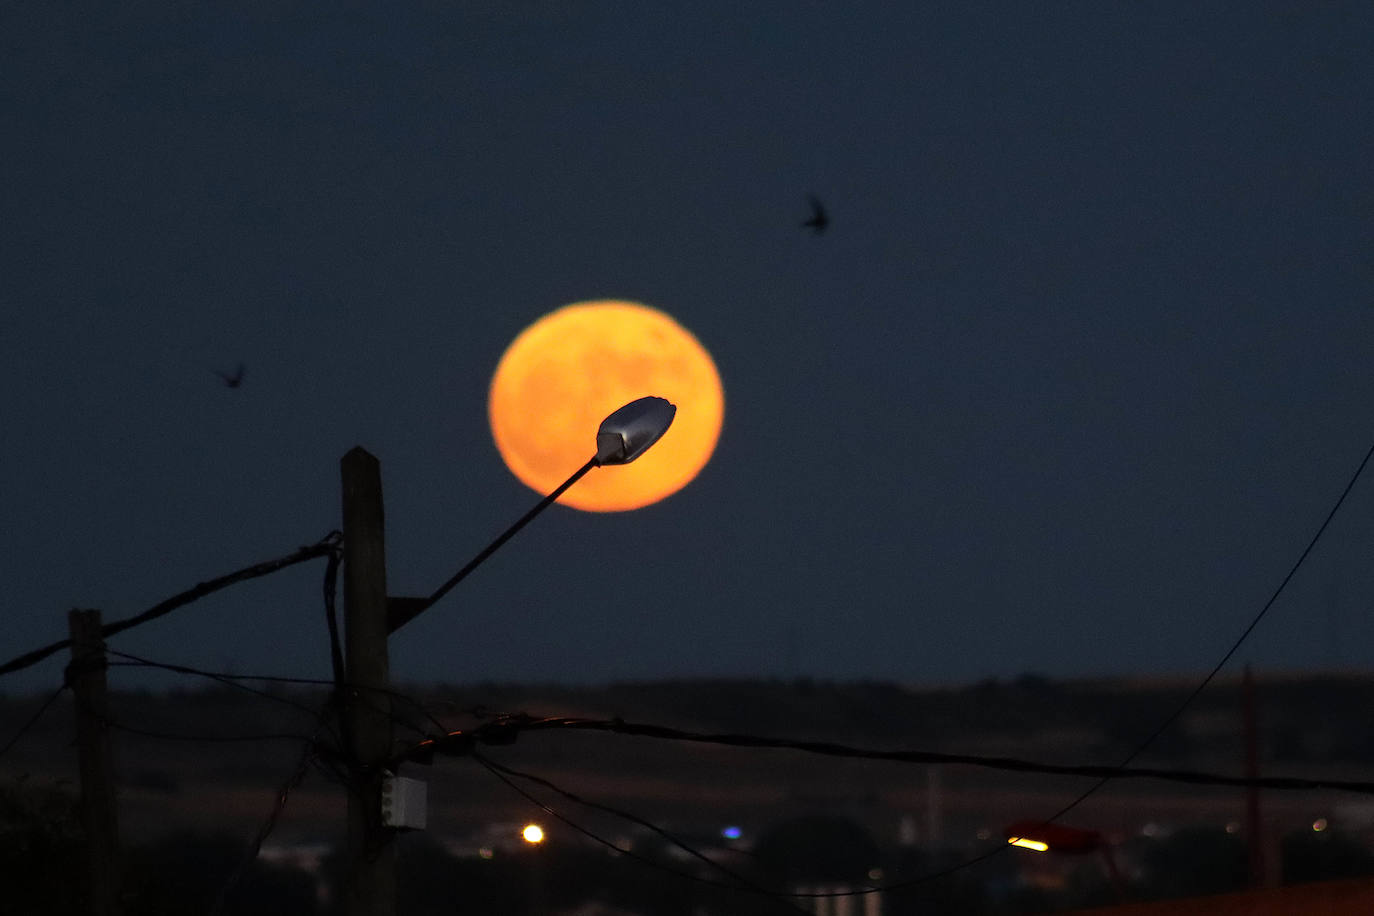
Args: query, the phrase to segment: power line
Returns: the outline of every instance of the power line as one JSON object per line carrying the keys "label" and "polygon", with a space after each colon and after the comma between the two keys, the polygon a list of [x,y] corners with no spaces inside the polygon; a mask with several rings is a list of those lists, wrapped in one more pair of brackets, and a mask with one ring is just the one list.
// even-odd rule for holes
{"label": "power line", "polygon": [[1374,795],[1374,782],[1290,777],[1245,778],[1198,771],[1099,765],[1063,765],[1031,761],[1017,758],[911,750],[880,750],[830,742],[765,737],[751,734],[694,732],[665,726],[614,719],[601,719],[512,715],[493,720],[468,731],[457,731],[423,741],[403,753],[400,759],[424,762],[435,753],[462,755],[475,753],[478,744],[498,745],[513,743],[520,733],[530,731],[567,730],[596,731],[667,740],[761,749],[791,750],[824,756],[931,765],[967,765],[997,770],[1073,777],[1122,778],[1144,778],[1201,785],[1262,788],[1291,791],[1335,790]]}
{"label": "power line", "polygon": [[1141,743],[1122,763],[1123,767],[1129,764],[1178,719],[1186,709],[1211,682],[1234,655],[1267,614],[1309,556],[1339,510],[1374,455],[1374,446],[1371,445],[1338,498],[1301,553],[1265,603],[1229,649],[1172,714]]}
{"label": "power line", "polygon": [[30,717],[0,750],[0,756],[4,755],[16,745],[28,731],[32,729],[51,706],[70,684],[64,683],[51,693]]}
{"label": "power line", "polygon": [[830,891],[784,892],[770,891],[727,869],[651,822],[618,808],[584,799],[544,778],[515,770],[495,763],[477,751],[471,756],[500,779],[503,774],[532,781],[579,804],[615,815],[647,828],[692,855],[744,883],[740,885],[716,881],[672,868],[619,847],[590,832],[516,786],[507,779],[501,780],[543,810],[596,841],[647,865],[696,882],[735,891],[748,891],[768,896],[798,908],[786,898],[812,899],[862,896],[902,889],[941,878],[1001,853],[1008,844],[1002,844],[974,858],[930,874],[907,880],[846,890]]}
{"label": "power line", "polygon": [[[165,615],[176,609],[236,583],[267,575],[287,567],[337,551],[340,535],[336,530],[315,544],[302,547],[288,555],[253,565],[202,583],[169,598],[134,616],[104,625],[101,629],[101,637],[105,638]],[[0,665],[0,676],[27,668],[58,652],[71,646],[71,639],[67,638],[28,652]]]}
{"label": "power line", "polygon": [[[337,683],[331,679],[260,674],[248,675],[209,671],[182,664],[160,662],[106,648],[108,653],[129,660],[125,662],[112,662],[110,666],[150,667],[181,674],[202,677],[276,701],[286,703],[314,715],[314,709],[281,696],[251,688],[237,682],[248,681],[330,687],[338,686],[349,689],[379,693],[404,702],[413,707],[434,725],[441,729],[446,727],[423,703],[410,695],[393,689],[353,684],[345,680]],[[393,715],[392,720],[420,734],[426,734],[425,730],[408,720]]]}
{"label": "power line", "polygon": [[304,779],[316,754],[319,736],[326,728],[331,702],[324,705],[317,713],[317,728],[315,734],[304,741],[301,756],[292,772],[279,788],[272,807],[256,834],[250,846],[218,893],[210,910],[211,916],[220,916],[227,896],[242,878],[250,864],[257,859],[263,844],[273,831],[286,807],[290,794]]}
{"label": "power line", "polygon": [[[1370,446],[1339,496],[1301,553],[1265,603],[1219,661],[1170,715],[1115,767],[1100,775],[1097,782],[1052,815],[1040,822],[1042,826],[1057,821],[1093,795],[1114,778],[1133,775],[1138,771],[1129,770],[1129,765],[1178,719],[1212,681],[1264,618],[1315,547],[1374,456],[1374,445]],[[887,885],[884,889],[893,890],[913,886],[942,878],[990,859],[1010,848],[1010,843],[1003,843],[985,852],[936,872],[906,881]],[[1331,780],[1313,781],[1310,786],[1272,785],[1273,779],[1236,780],[1245,787],[1290,789],[1295,788],[1335,788],[1357,792],[1369,792],[1361,783],[1349,784]]]}
{"label": "power line", "polygon": [[[517,793],[547,813],[595,842],[631,859],[684,879],[733,891],[744,891],[768,897],[793,910],[807,912],[785,897],[762,886],[705,855],[651,822],[618,808],[584,799],[544,778],[503,766],[474,751],[471,756],[493,775]],[[576,803],[620,817],[650,830],[685,852],[733,879],[733,883],[718,881],[671,867],[607,840],[543,802],[516,784],[509,777],[524,779],[557,793]]]}
{"label": "power line", "polygon": [[229,686],[240,686],[229,682],[248,681],[313,686],[330,686],[334,684],[333,679],[267,674],[239,674],[227,672],[215,672],[183,664],[156,661],[106,648],[108,652],[128,660],[121,662],[110,662],[109,667],[155,668],[175,673],[197,676],[222,682]]}
{"label": "power line", "polygon": [[336,608],[337,581],[338,571],[343,555],[342,550],[336,545],[330,554],[323,580],[323,600],[331,650],[331,663],[336,682],[343,680],[344,666]]}
{"label": "power line", "polygon": [[[1267,600],[1240,635],[1208,673],[1168,717],[1122,760],[1116,771],[1122,772],[1182,715],[1212,681],[1264,618],[1309,556],[1354,487],[1374,455],[1374,445],[1371,444],[1337,499],[1302,551]],[[1098,791],[1114,777],[1111,773],[1101,776],[1099,780],[1045,822],[1050,823],[1065,815]],[[1247,780],[1242,785],[1263,788],[1284,788],[1284,786],[1264,786],[1264,780]],[[1349,791],[1369,791],[1366,789],[1350,788]]]}
{"label": "power line", "polygon": [[[317,711],[304,703],[238,682],[240,680],[272,680],[267,678],[251,677],[239,678],[235,676],[206,671],[183,665],[155,661],[131,654],[107,648],[106,652],[111,655],[128,660],[141,667],[150,667],[188,675],[203,677],[250,694],[292,707],[313,717],[318,715]],[[331,729],[330,734],[337,738]]]}
{"label": "power line", "polygon": [[233,735],[192,734],[166,732],[129,725],[108,717],[98,717],[104,725],[116,730],[152,739],[163,740],[212,743],[217,742],[231,743],[236,742],[253,742],[279,740],[304,741],[310,740],[307,736],[296,733],[279,732]]}

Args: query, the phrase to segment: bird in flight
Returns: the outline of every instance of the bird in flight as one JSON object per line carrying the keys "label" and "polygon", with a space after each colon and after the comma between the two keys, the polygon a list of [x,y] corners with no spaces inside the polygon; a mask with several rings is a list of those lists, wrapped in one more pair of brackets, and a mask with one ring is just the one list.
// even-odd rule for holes
{"label": "bird in flight", "polygon": [[828,214],[818,198],[814,195],[808,195],[812,216],[800,225],[812,229],[814,234],[822,234],[826,229],[829,223]]}
{"label": "bird in flight", "polygon": [[212,370],[223,382],[225,386],[232,389],[236,389],[241,386],[244,376],[244,365],[241,361],[233,374],[224,373],[218,370]]}

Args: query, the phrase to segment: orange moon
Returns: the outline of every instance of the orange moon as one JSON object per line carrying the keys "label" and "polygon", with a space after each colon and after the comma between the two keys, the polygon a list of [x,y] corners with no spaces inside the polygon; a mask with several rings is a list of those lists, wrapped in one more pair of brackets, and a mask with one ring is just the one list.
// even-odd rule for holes
{"label": "orange moon", "polygon": [[708,352],[692,334],[659,309],[627,301],[603,300],[570,304],[545,316],[520,333],[501,356],[489,389],[488,412],[495,444],[510,471],[527,486],[546,496],[596,453],[596,433],[603,419],[622,405],[648,395],[665,398],[678,407],[672,425],[658,442],[630,465],[597,467],[563,494],[558,502],[583,510],[604,512],[628,510],[654,503],[680,490],[700,472],[714,452],[723,421],[724,399],[719,374]]}

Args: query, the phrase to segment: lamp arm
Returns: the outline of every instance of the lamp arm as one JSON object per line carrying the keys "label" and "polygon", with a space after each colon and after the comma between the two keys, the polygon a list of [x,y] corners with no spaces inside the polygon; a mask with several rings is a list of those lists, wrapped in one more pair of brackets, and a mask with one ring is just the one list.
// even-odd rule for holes
{"label": "lamp arm", "polygon": [[483,549],[427,598],[406,607],[402,613],[394,615],[389,622],[389,628],[392,633],[436,603],[469,574],[526,525],[594,467],[598,465],[597,456],[592,458]]}

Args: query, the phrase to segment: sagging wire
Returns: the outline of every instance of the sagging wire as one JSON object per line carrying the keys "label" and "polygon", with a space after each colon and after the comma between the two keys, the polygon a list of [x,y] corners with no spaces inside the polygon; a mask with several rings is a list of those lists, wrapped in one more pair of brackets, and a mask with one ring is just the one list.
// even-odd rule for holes
{"label": "sagging wire", "polygon": [[[136,615],[101,626],[100,636],[105,638],[163,616],[174,610],[236,583],[267,575],[287,567],[337,551],[342,535],[337,531],[332,531],[313,545],[304,546],[288,555],[259,563],[195,585],[191,588],[172,596]],[[27,668],[72,645],[72,640],[67,638],[22,654],[0,665],[0,676]]]}
{"label": "sagging wire", "polygon": [[[252,676],[239,676],[207,671],[184,665],[164,662],[160,662],[106,647],[105,652],[110,655],[127,660],[140,667],[149,667],[181,674],[205,678],[229,687],[294,708],[307,714],[314,718],[319,716],[319,711],[294,699],[258,689],[240,682],[244,680],[279,680],[275,678]],[[337,741],[338,736],[326,723],[325,727]]]}
{"label": "sagging wire", "polygon": [[479,745],[506,745],[514,743],[521,732],[568,730],[605,732],[666,740],[760,749],[789,750],[824,756],[926,765],[963,765],[1005,771],[1072,777],[1143,778],[1202,785],[1299,791],[1332,790],[1374,795],[1374,782],[1292,777],[1234,777],[1208,772],[1151,768],[1134,768],[1103,765],[1060,765],[1015,758],[912,750],[882,750],[829,742],[768,737],[750,734],[694,732],[665,726],[614,719],[566,717],[535,717],[522,714],[502,716],[466,731],[457,731],[424,739],[401,754],[397,761],[428,763],[435,754],[472,755]]}
{"label": "sagging wire", "polygon": [[0,758],[10,751],[37,723],[63,692],[68,688],[69,683],[65,682],[57,688],[51,692],[36,710],[0,749]]}
{"label": "sagging wire", "polygon": [[340,743],[345,752],[350,752],[354,746],[350,723],[347,716],[343,714],[344,707],[343,684],[346,678],[346,671],[336,605],[338,571],[343,558],[342,543],[336,543],[331,551],[324,575],[322,589],[325,616],[329,638],[333,685],[326,711],[338,715],[339,721]]}
{"label": "sagging wire", "polygon": [[[1129,765],[1173,725],[1211,683],[1263,620],[1312,552],[1374,456],[1374,445],[1371,445],[1331,508],[1295,561],[1264,604],[1221,658],[1171,714],[1116,766],[1060,768],[1030,762],[967,757],[962,760],[925,760],[929,763],[958,762],[1001,769],[1001,763],[1009,763],[1026,772],[1043,772],[1096,777],[1096,782],[1040,824],[1047,825],[1055,822],[1076,808],[1114,779],[1140,777],[1215,785],[1292,790],[1334,789],[1365,794],[1374,793],[1374,782],[1277,778],[1239,779],[1204,773],[1135,768]],[[881,890],[903,889],[937,880],[981,863],[1003,853],[1011,844],[1001,843],[985,852],[941,870],[908,880],[885,884]],[[514,737],[504,737],[503,741],[508,744]],[[421,753],[433,754],[432,747]]]}
{"label": "sagging wire", "polygon": [[332,669],[335,684],[342,683],[345,679],[345,666],[336,607],[338,569],[342,561],[343,553],[341,543],[335,543],[330,553],[323,580],[323,596],[325,613],[330,643]]}
{"label": "sagging wire", "polygon": [[[633,860],[689,881],[738,892],[746,892],[769,898],[794,911],[809,913],[783,895],[763,887],[745,876],[712,859],[651,822],[615,807],[587,800],[541,777],[503,766],[475,750],[469,755],[504,784],[549,815],[600,845]],[[614,815],[646,828],[688,854],[730,878],[731,882],[719,881],[671,867],[651,858],[622,847],[567,817],[515,783],[515,777],[535,783],[578,804]]]}
{"label": "sagging wire", "polygon": [[[750,735],[697,733],[618,720],[602,720],[555,717],[540,719],[522,715],[500,717],[466,732],[455,732],[422,742],[401,758],[420,763],[430,763],[435,753],[470,756],[513,789],[549,814],[599,843],[646,864],[698,882],[739,891],[755,891],[778,899],[784,895],[749,884],[720,882],[674,869],[613,844],[579,825],[514,784],[510,777],[528,780],[577,803],[624,818],[650,830],[698,858],[726,872],[738,882],[740,877],[699,853],[650,822],[617,808],[581,798],[548,780],[498,764],[480,752],[477,745],[508,745],[514,743],[520,731],[561,728],[603,731],[731,746],[794,750],[828,756],[927,764],[961,764],[1065,776],[1081,776],[1115,768],[1059,766],[1012,759],[913,751],[879,751],[832,743],[768,738]],[[1243,779],[1185,771],[1136,769],[1119,775],[1206,784],[1296,790],[1339,790],[1374,794],[1374,783],[1290,778]],[[1002,854],[1010,845],[1002,841],[988,850],[940,870],[909,879],[847,890],[790,893],[785,896],[798,898],[849,897],[906,889],[941,879]]]}
{"label": "sagging wire", "polygon": [[[325,614],[330,643],[334,711],[339,714],[343,748],[353,748],[348,718],[342,714],[344,703],[343,690],[367,691],[384,695],[404,702],[416,710],[434,725],[441,729],[446,728],[422,702],[409,695],[392,689],[366,685],[353,685],[348,679],[336,606],[338,571],[343,559],[342,540],[334,544],[324,575],[323,594]],[[424,729],[396,714],[394,710],[388,709],[388,715],[393,722],[421,734],[425,733]]]}
{"label": "sagging wire", "polygon": [[229,894],[238,884],[249,867],[260,854],[262,845],[274,830],[286,807],[291,792],[301,784],[317,756],[319,736],[326,730],[329,707],[327,702],[318,712],[316,731],[312,737],[304,741],[300,757],[288,778],[280,785],[271,809],[259,828],[250,846],[220,889],[209,912],[210,916],[219,916]]}
{"label": "sagging wire", "polygon": [[[177,673],[202,677],[235,687],[243,686],[234,682],[249,681],[323,687],[333,687],[336,683],[333,679],[261,674],[237,674],[209,671],[182,664],[159,662],[106,648],[108,653],[127,659],[122,662],[110,662],[109,667],[150,667]],[[443,722],[436,718],[425,704],[411,695],[394,689],[363,685],[356,685],[344,680],[342,686],[348,689],[378,693],[406,703],[440,730],[448,728]],[[421,734],[429,734],[426,730],[419,727],[415,723],[393,715],[393,721]],[[252,693],[283,702],[292,702],[274,694],[248,689]],[[305,711],[313,712],[310,708],[299,704],[292,704]]]}
{"label": "sagging wire", "polygon": [[[1150,746],[1165,731],[1172,726],[1226,665],[1267,614],[1307,559],[1347,498],[1374,455],[1374,444],[1366,453],[1339,496],[1302,551],[1262,607],[1230,647],[1202,680],[1167,718],[1121,761],[1120,768],[1125,768]],[[1102,787],[1101,784],[1093,787],[1057,816],[1061,816]]]}
{"label": "sagging wire", "polygon": [[[335,682],[329,679],[290,677],[267,675],[242,675],[208,671],[185,665],[157,661],[107,648],[105,652],[128,661],[110,663],[111,667],[129,666],[136,667],[149,667],[181,674],[202,677],[268,699],[285,704],[314,716],[316,712],[311,707],[289,698],[254,688],[238,682],[243,681],[256,681],[333,687]],[[390,689],[353,685],[345,681],[341,686],[348,689],[373,691],[405,702],[413,706],[429,719],[431,723],[441,729],[445,728],[444,724],[430,714],[422,702],[407,694]],[[417,734],[428,735],[428,731],[411,721],[394,714],[390,716],[394,723],[404,726]],[[331,735],[338,737],[331,729]]]}
{"label": "sagging wire", "polygon": [[151,739],[162,740],[211,743],[222,742],[227,743],[269,741],[277,740],[306,741],[313,740],[306,736],[296,733],[264,733],[237,735],[217,735],[176,733],[159,731],[126,724],[110,717],[96,715],[97,720],[111,729]]}
{"label": "sagging wire", "polygon": [[[1101,789],[1118,774],[1126,773],[1130,764],[1182,716],[1184,712],[1210,684],[1265,617],[1310,555],[1362,475],[1374,454],[1374,445],[1370,445],[1340,494],[1302,551],[1257,613],[1226,652],[1207,674],[1162,723],[1125,757],[1119,765],[1103,775],[1092,785],[1050,817],[1040,822],[1040,826],[1046,826],[1065,816]],[[1338,781],[1315,781],[1329,784],[1322,786],[1357,792],[1369,792],[1368,784],[1342,784]],[[1284,785],[1269,785],[1270,780],[1257,779],[1225,783],[1260,788],[1291,788]]]}

